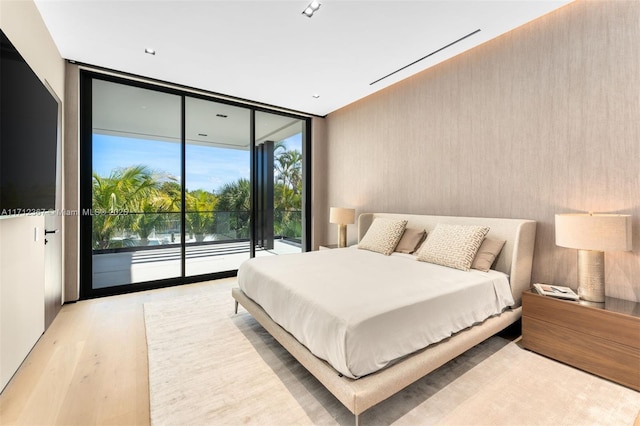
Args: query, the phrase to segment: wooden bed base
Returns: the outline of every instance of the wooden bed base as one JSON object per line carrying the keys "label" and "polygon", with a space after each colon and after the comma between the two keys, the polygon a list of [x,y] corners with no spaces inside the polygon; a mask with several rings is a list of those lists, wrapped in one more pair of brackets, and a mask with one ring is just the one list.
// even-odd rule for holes
{"label": "wooden bed base", "polygon": [[284,348],[314,376],[349,410],[355,415],[357,425],[359,414],[391,396],[461,354],[507,327],[521,317],[521,307],[506,311],[500,315],[489,318],[479,325],[460,331],[451,337],[408,356],[396,363],[377,372],[358,379],[353,379],[342,376],[326,362],[313,355],[306,347],[280,326],[256,303],[244,294],[240,288],[234,288],[231,293],[236,302],[236,313],[238,303],[244,307]]}

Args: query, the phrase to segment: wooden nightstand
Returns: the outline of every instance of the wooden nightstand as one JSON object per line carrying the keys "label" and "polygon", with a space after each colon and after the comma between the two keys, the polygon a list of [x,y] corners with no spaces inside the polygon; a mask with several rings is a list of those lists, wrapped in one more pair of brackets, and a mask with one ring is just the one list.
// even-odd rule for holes
{"label": "wooden nightstand", "polygon": [[538,295],[535,291],[530,290],[523,293],[522,330],[522,343],[525,348],[640,391],[640,303],[607,297],[605,303],[597,304],[562,300],[547,296]]}

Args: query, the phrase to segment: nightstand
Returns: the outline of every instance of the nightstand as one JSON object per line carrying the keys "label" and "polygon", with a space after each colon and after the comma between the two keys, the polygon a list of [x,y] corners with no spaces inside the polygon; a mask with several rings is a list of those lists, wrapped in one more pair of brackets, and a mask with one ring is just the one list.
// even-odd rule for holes
{"label": "nightstand", "polygon": [[599,304],[562,300],[547,296],[538,295],[535,291],[530,290],[523,293],[522,306],[522,343],[525,348],[631,388],[640,391],[640,303],[607,297],[605,302]]}
{"label": "nightstand", "polygon": [[326,245],[321,245],[319,246],[319,250],[335,249],[338,248],[338,244],[324,244]]}

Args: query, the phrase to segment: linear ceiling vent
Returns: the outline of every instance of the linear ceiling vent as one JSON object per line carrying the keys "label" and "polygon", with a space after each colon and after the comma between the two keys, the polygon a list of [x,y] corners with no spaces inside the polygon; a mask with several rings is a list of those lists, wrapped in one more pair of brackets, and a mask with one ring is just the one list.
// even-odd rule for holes
{"label": "linear ceiling vent", "polygon": [[464,40],[476,34],[482,30],[478,29],[446,45],[436,50],[417,60],[394,71],[370,83],[371,86],[409,67],[414,65],[419,62],[432,56],[435,54],[440,52],[454,45],[459,42]]}

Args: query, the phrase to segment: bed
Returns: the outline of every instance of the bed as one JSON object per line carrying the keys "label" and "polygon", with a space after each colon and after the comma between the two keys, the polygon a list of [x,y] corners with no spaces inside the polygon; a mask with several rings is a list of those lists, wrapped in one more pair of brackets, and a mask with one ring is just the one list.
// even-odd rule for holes
{"label": "bed", "polygon": [[[536,224],[530,220],[374,213],[364,213],[358,218],[358,242],[362,241],[375,220],[406,221],[406,228],[423,229],[431,233],[439,224],[489,227],[486,237],[506,241],[489,272],[461,271],[416,260],[414,256],[395,253],[389,256],[355,248],[348,248],[249,260],[240,267],[238,274],[239,287],[232,290],[236,305],[240,304],[290,353],[356,416],[380,402],[521,318],[521,293],[529,288]],[[423,277],[433,275],[446,284],[445,291],[434,285],[420,285]],[[494,296],[486,302],[470,306],[464,299],[481,300],[482,295]],[[464,276],[465,285],[458,288],[459,277]],[[373,302],[380,298],[381,308]],[[446,325],[438,323],[444,316]],[[430,325],[421,330],[422,323]]]}

